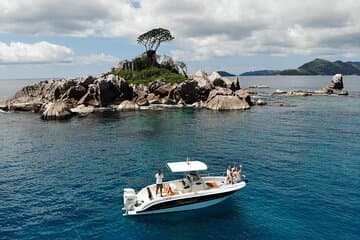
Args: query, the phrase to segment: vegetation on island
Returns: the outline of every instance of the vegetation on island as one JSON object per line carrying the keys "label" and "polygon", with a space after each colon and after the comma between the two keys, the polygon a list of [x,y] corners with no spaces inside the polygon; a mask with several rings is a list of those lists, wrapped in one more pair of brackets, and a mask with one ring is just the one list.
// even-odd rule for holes
{"label": "vegetation on island", "polygon": [[138,36],[137,43],[145,47],[145,52],[128,63],[126,67],[120,66],[112,69],[111,73],[119,76],[125,79],[130,83],[136,85],[141,84],[148,85],[155,80],[162,79],[166,82],[171,83],[180,83],[187,79],[187,68],[185,63],[180,61],[175,62],[172,57],[165,55],[158,55],[157,51],[162,43],[170,41],[174,39],[169,30],[161,28],[155,28]]}
{"label": "vegetation on island", "polygon": [[347,62],[337,61],[333,62],[326,60],[318,58],[310,62],[304,64],[296,69],[290,69],[279,71],[281,70],[265,70],[246,72],[240,75],[245,76],[251,76],[272,75],[333,75],[339,73],[345,75],[360,75],[360,62]]}

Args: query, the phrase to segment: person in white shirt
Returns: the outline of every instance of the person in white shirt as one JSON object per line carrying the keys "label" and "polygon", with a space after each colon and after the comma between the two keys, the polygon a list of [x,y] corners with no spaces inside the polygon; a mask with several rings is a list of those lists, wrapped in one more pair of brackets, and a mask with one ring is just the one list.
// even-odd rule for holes
{"label": "person in white shirt", "polygon": [[160,190],[160,196],[163,197],[162,194],[163,184],[163,180],[164,176],[159,169],[155,175],[156,181],[156,195],[158,195],[158,191]]}

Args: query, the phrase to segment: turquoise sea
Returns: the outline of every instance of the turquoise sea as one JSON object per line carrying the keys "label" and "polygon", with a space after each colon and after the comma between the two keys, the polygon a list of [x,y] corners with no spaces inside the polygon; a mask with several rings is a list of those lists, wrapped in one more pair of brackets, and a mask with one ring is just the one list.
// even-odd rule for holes
{"label": "turquoise sea", "polygon": [[[317,96],[301,97],[279,96],[268,99],[268,93],[278,89],[316,89],[330,83],[331,76],[284,77],[241,77],[241,87],[261,83],[269,85],[270,89],[255,89],[270,103],[265,107],[256,106],[247,111],[214,112],[206,110],[182,109],[112,113],[97,113],[84,118],[76,118],[62,122],[43,122],[37,114],[20,112],[12,113],[0,113],[0,239],[360,239],[360,76],[344,76],[345,88],[350,91],[350,96]],[[137,217],[122,217],[122,192],[124,187],[140,188],[155,181],[154,174],[157,168],[163,169],[166,180],[174,177],[165,167],[165,162],[182,160],[188,157],[208,162],[209,172],[223,172],[228,164],[242,163],[249,182],[248,186],[221,204],[213,207],[187,212]],[[0,80],[0,99],[14,94],[16,90],[37,80]]]}

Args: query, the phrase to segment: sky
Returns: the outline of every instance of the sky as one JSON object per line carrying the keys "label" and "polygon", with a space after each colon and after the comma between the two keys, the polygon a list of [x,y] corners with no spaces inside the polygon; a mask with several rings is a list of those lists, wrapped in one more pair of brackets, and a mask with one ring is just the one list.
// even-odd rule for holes
{"label": "sky", "polygon": [[175,39],[160,46],[159,53],[171,56],[177,60],[186,61],[190,74],[201,68],[208,72],[223,70],[236,74],[251,70],[295,68],[315,58],[324,58],[329,60],[360,61],[360,0],[354,0],[218,0],[104,0],[33,0],[29,1],[17,0],[0,0],[0,79],[27,78],[78,77],[88,75],[96,75],[108,71],[120,61],[126,59],[130,60],[143,52],[144,48],[136,42],[137,36],[151,29],[161,27],[170,30]]}

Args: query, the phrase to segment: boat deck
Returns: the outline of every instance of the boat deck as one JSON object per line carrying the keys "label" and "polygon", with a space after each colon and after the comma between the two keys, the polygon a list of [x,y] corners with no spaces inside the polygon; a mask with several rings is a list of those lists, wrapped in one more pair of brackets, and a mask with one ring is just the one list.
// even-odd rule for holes
{"label": "boat deck", "polygon": [[141,190],[137,193],[137,198],[140,203],[145,203],[153,200],[179,195],[206,190],[220,188],[225,184],[226,177],[202,177],[201,180],[194,185],[190,186],[191,184],[187,185],[184,179],[163,182],[163,187],[162,196],[161,198],[160,193],[156,194],[156,184],[149,185]]}

